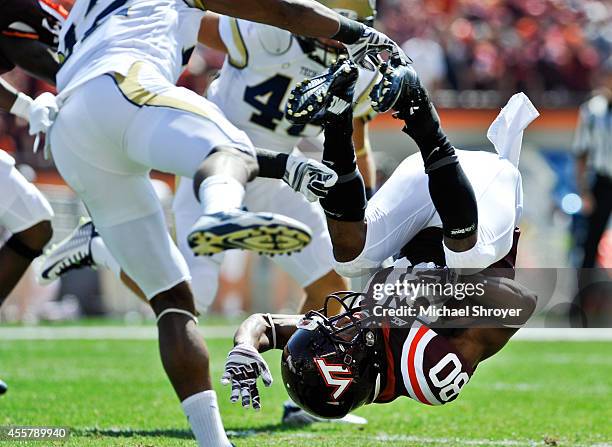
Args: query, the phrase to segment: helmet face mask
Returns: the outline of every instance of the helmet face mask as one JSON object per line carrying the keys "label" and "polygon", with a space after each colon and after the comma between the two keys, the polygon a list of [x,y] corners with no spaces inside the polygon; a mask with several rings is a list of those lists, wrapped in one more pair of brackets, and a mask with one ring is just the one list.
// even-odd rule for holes
{"label": "helmet face mask", "polygon": [[[382,338],[378,330],[366,327],[361,323],[360,306],[352,306],[360,294],[350,293],[332,295],[327,298],[323,309],[307,313],[284,349],[281,362],[283,381],[290,397],[301,407],[308,412],[317,416],[327,418],[341,418],[350,412],[374,399],[380,378],[381,363],[379,359],[382,352]],[[332,300],[339,301],[346,311],[333,317],[327,317],[328,303]]]}

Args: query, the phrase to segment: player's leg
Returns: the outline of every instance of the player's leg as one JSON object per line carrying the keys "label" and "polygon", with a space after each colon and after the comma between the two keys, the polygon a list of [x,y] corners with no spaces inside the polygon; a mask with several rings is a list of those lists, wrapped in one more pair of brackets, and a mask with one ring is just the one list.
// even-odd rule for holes
{"label": "player's leg", "polygon": [[444,233],[444,243],[447,248],[456,252],[466,251],[473,247],[477,242],[478,209],[473,189],[458,160],[454,148],[441,128],[440,120],[426,90],[421,84],[417,74],[411,66],[394,67],[391,63],[387,68],[383,68],[383,79],[372,92],[373,105],[384,112],[390,108],[397,110],[396,117],[403,119],[405,123],[403,131],[415,141],[422,155],[425,171],[429,178],[428,187],[431,198],[441,219]]}
{"label": "player's leg", "polygon": [[102,76],[77,89],[62,107],[50,135],[52,152],[57,166],[63,177],[84,201],[101,235],[113,256],[128,276],[134,280],[149,300],[158,318],[159,346],[163,365],[178,396],[200,446],[230,446],[222,426],[214,392],[211,388],[208,352],[197,328],[193,299],[188,285],[189,273],[185,262],[167,232],[162,210],[148,176],[148,168],[133,162],[125,156],[122,143],[126,124],[133,120],[137,109],[119,93],[110,77]]}
{"label": "player's leg", "polygon": [[[430,198],[422,162],[417,156],[410,157],[399,166],[391,177],[366,205],[365,191],[361,177],[357,169],[352,137],[352,110],[348,106],[352,100],[352,88],[356,79],[355,73],[348,62],[340,62],[329,69],[322,84],[325,88],[313,88],[310,81],[293,91],[295,104],[300,106],[293,113],[318,113],[325,121],[323,162],[336,171],[340,179],[321,202],[326,214],[329,231],[334,249],[335,270],[346,276],[362,276],[370,269],[378,268],[384,260],[393,255],[427,224],[436,212]],[[347,107],[334,107],[333,104],[345,104]],[[311,105],[313,112],[308,112]]]}
{"label": "player's leg", "polygon": [[135,282],[122,271],[120,266],[109,250],[90,218],[82,217],[78,226],[64,239],[46,250],[37,266],[37,281],[42,285],[47,285],[73,270],[92,267],[104,268],[110,271],[135,294],[144,301],[147,301],[145,295]]}
{"label": "player's leg", "polygon": [[188,236],[194,225],[200,217],[201,213],[199,204],[193,193],[193,183],[191,179],[182,177],[178,181],[172,206],[174,219],[174,226],[177,246],[188,264],[192,279],[191,285],[197,310],[201,313],[205,313],[215,299],[218,289],[220,268],[224,258],[223,252],[212,256],[196,256],[191,249],[188,242]]}
{"label": "player's leg", "polygon": [[282,216],[260,215],[241,211],[245,183],[257,175],[258,167],[253,146],[247,136],[232,125],[215,105],[193,92],[170,84],[152,68],[145,64],[135,63],[126,77],[115,76],[116,88],[140,108],[126,131],[124,143],[127,156],[133,161],[157,169],[193,179],[194,192],[200,204],[201,217],[194,226],[189,236],[190,245],[197,255],[210,255],[231,248],[242,248],[268,253],[288,253],[300,249],[309,242],[309,230],[299,222]]}
{"label": "player's leg", "polygon": [[308,202],[303,195],[296,192],[283,182],[269,179],[256,179],[247,186],[247,192],[245,198],[245,206],[251,211],[268,211],[292,217],[305,224],[312,230],[312,239],[310,244],[298,253],[287,256],[277,256],[272,258],[283,270],[290,274],[295,281],[303,287],[305,294],[299,308],[300,313],[304,313],[310,310],[322,308],[325,298],[331,293],[348,289],[348,282],[333,270],[333,260],[331,240],[328,232],[324,214],[319,204]]}
{"label": "player's leg", "polygon": [[521,175],[518,170],[510,161],[500,158],[497,154],[481,152],[457,151],[466,174],[471,181],[478,204],[478,235],[476,244],[468,250],[458,252],[447,247],[445,242],[444,250],[447,266],[454,268],[461,269],[463,274],[467,274],[479,271],[488,267],[501,259],[509,253],[513,245],[515,230],[521,217],[523,196]]}
{"label": "player's leg", "polygon": [[42,194],[20,174],[14,166],[14,161],[5,153],[0,150],[0,188],[2,192],[0,200],[0,223],[13,234],[9,239],[0,249],[0,305],[13,289],[33,260],[41,254],[44,247],[50,240],[52,236],[51,218],[53,214],[51,207]]}

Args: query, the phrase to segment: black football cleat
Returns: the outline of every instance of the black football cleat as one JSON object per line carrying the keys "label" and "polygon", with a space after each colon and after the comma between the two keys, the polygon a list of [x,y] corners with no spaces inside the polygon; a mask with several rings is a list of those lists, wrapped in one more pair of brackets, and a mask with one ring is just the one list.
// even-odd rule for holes
{"label": "black football cleat", "polygon": [[352,104],[355,86],[359,74],[357,66],[345,56],[342,56],[322,74],[305,80],[297,84],[291,92],[286,107],[285,115],[288,120],[297,124],[305,124],[313,122],[323,122],[332,120],[347,110]]}
{"label": "black football cleat", "polygon": [[370,93],[370,97],[374,110],[380,113],[383,113],[393,109],[397,111],[395,117],[407,120],[421,109],[430,107],[430,100],[427,91],[422,85],[417,73],[411,65],[405,65],[393,60],[380,65],[380,71],[383,77],[374,87]]}
{"label": "black football cleat", "polygon": [[5,394],[8,390],[8,387],[6,383],[0,379],[0,395],[1,395]]}

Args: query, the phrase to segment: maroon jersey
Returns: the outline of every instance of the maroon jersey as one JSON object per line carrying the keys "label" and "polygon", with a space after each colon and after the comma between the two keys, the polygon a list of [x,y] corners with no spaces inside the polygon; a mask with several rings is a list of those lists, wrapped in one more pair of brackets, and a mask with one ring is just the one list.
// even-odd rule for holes
{"label": "maroon jersey", "polygon": [[386,369],[384,386],[375,401],[377,403],[384,403],[392,401],[401,396],[407,396],[418,402],[429,405],[441,405],[456,399],[464,385],[469,381],[473,373],[473,369],[446,337],[438,334],[431,329],[416,320],[410,329],[382,328],[386,354]]}
{"label": "maroon jersey", "polygon": [[[37,40],[55,49],[58,42],[58,37],[62,24],[69,12],[61,5],[51,0],[0,0],[0,34],[4,36],[27,39]],[[0,51],[0,74],[10,70],[14,68],[14,63]]]}

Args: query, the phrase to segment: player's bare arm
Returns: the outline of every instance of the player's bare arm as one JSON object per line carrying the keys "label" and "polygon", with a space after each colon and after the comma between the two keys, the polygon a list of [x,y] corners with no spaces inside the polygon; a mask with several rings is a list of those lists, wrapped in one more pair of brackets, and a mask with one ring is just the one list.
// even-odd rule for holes
{"label": "player's bare arm", "polygon": [[375,69],[378,60],[377,55],[386,50],[397,60],[407,64],[409,60],[399,46],[385,35],[357,21],[349,19],[313,0],[262,0],[235,2],[229,2],[225,0],[214,0],[204,3],[199,0],[190,0],[194,6],[221,14],[274,26],[285,29],[295,34],[309,37],[330,38],[345,44],[352,60],[362,66],[371,70]]}
{"label": "player's bare arm", "polygon": [[227,54],[227,49],[223,41],[219,32],[219,15],[213,12],[208,11],[202,19],[198,33],[198,42],[208,47],[222,52]]}
{"label": "player's bare arm", "polygon": [[314,1],[304,0],[263,0],[241,1],[212,0],[204,2],[206,9],[221,14],[267,24],[288,30],[293,33],[311,37],[332,37],[338,33],[340,26],[340,19],[337,13]]}
{"label": "player's bare arm", "polygon": [[265,352],[271,349],[282,349],[293,334],[297,329],[297,325],[302,316],[298,315],[268,314],[257,313],[250,316],[239,326],[234,336],[234,345],[244,344],[248,344],[252,346],[260,352]]}
{"label": "player's bare arm", "polygon": [[276,347],[282,348],[297,329],[296,325],[301,317],[297,315],[283,315],[255,314],[245,320],[238,329],[234,338],[234,347],[228,354],[221,382],[225,385],[231,384],[231,401],[236,402],[240,399],[244,408],[251,406],[257,411],[261,406],[257,382],[260,376],[265,386],[271,386],[273,380],[268,365],[260,353]]}

